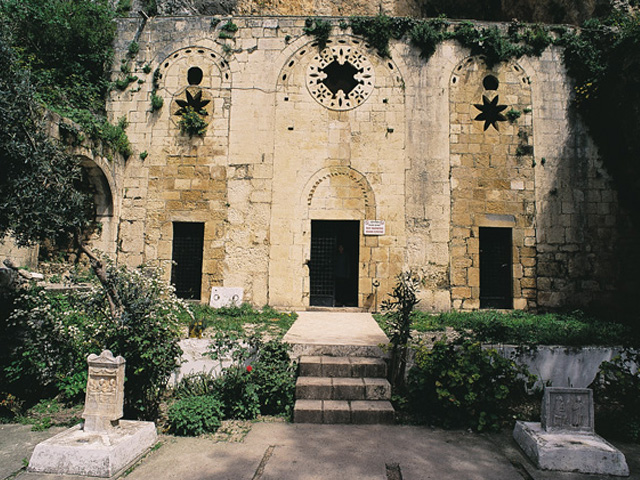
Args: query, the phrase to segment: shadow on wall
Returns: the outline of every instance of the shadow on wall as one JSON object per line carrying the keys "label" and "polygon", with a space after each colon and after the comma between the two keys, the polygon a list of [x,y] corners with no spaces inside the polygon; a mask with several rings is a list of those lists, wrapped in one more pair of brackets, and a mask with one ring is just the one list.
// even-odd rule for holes
{"label": "shadow on wall", "polygon": [[573,129],[559,157],[547,159],[531,156],[531,161],[538,161],[537,187],[540,191],[537,208],[537,276],[538,306],[543,310],[578,308],[588,308],[595,314],[606,313],[606,319],[622,321],[618,316],[630,306],[629,301],[640,286],[637,273],[640,266],[640,255],[635,247],[640,240],[640,232],[632,226],[628,216],[619,206],[613,184],[605,168],[592,152],[596,151],[580,119],[573,112],[569,122]]}

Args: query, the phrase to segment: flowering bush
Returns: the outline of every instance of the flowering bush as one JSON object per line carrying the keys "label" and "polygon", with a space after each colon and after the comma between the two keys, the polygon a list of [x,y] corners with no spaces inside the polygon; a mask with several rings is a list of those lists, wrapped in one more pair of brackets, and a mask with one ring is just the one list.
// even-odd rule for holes
{"label": "flowering bush", "polygon": [[102,285],[95,283],[90,291],[65,295],[54,295],[36,288],[23,291],[14,302],[14,307],[7,320],[0,325],[0,342],[6,349],[0,369],[0,379],[6,390],[32,403],[42,397],[61,394],[68,399],[77,399],[82,396],[86,380],[86,357],[91,353],[99,354],[103,349],[109,349],[116,355],[121,355],[126,359],[125,415],[149,419],[154,418],[169,376],[176,367],[182,352],[178,345],[180,324],[178,316],[186,307],[173,293],[173,288],[163,280],[157,270],[146,267],[130,270],[109,265],[107,269],[108,281],[117,293],[123,308],[118,319],[111,316],[106,293]]}

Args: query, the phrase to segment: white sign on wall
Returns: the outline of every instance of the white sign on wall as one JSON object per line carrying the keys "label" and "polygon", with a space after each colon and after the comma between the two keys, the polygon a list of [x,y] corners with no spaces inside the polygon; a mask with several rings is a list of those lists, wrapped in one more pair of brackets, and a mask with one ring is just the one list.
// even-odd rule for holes
{"label": "white sign on wall", "polygon": [[225,287],[212,287],[210,302],[210,306],[214,308],[240,306],[243,302],[243,288]]}
{"label": "white sign on wall", "polygon": [[385,220],[364,220],[364,235],[385,235]]}

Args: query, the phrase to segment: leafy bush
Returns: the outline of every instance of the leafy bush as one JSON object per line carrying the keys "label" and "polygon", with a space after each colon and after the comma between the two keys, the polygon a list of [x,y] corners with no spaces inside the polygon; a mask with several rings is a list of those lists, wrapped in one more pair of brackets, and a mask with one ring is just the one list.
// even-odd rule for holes
{"label": "leafy bush", "polygon": [[391,362],[389,376],[394,390],[403,389],[406,369],[408,343],[411,337],[411,315],[415,307],[419,302],[416,296],[423,281],[414,271],[400,273],[397,277],[397,282],[389,296],[392,298],[382,301],[382,310],[386,312],[384,317],[387,325],[387,331],[390,337],[391,349]]}
{"label": "leafy bush", "polygon": [[180,336],[180,322],[178,316],[186,307],[175,297],[172,287],[162,280],[158,271],[144,266],[134,271],[111,265],[107,267],[108,283],[116,292],[124,308],[117,319],[111,316],[104,287],[95,283],[90,291],[71,295],[53,295],[36,288],[23,291],[15,303],[15,308],[0,328],[0,341],[5,347],[0,374],[4,388],[13,394],[32,403],[45,396],[63,395],[65,399],[76,400],[81,399],[86,382],[86,356],[107,349],[126,358],[125,415],[149,419],[154,419],[169,376],[177,366],[181,353],[178,343]]}
{"label": "leafy bush", "polygon": [[596,426],[600,432],[608,437],[618,438],[625,441],[640,443],[640,369],[640,350],[632,350],[628,349],[608,362],[603,362],[600,367],[600,371],[591,386],[594,390],[594,401],[596,408]]}
{"label": "leafy bush", "polygon": [[477,431],[498,429],[510,417],[512,409],[525,394],[525,379],[529,379],[529,375],[525,367],[519,367],[512,361],[501,357],[496,350],[484,350],[480,343],[463,340],[456,343],[436,342],[431,350],[424,348],[418,350],[416,357],[416,364],[409,373],[408,381],[409,403],[412,412],[420,419],[449,428],[472,428]]}
{"label": "leafy bush", "polygon": [[303,32],[308,35],[315,37],[318,44],[318,50],[321,51],[325,49],[332,30],[332,25],[330,21],[317,18],[307,18],[305,21],[305,25],[303,28]]}
{"label": "leafy bush", "polygon": [[221,426],[222,410],[222,403],[216,397],[205,395],[184,398],[178,400],[171,405],[168,410],[168,420],[171,432],[181,436],[195,436],[207,433],[213,433]]}
{"label": "leafy bush", "polygon": [[193,137],[194,135],[201,136],[205,134],[208,125],[201,116],[200,112],[196,112],[191,106],[186,106],[179,121],[179,126],[182,133],[189,135],[189,137]]}
{"label": "leafy bush", "polygon": [[[226,332],[219,332],[212,345],[212,357],[219,360],[231,357],[233,364],[222,371],[221,375],[215,379],[213,388],[224,404],[225,416],[229,418],[251,419],[260,413],[271,415],[290,415],[293,409],[296,375],[296,369],[289,357],[289,346],[275,339],[264,343],[256,336],[249,337]],[[203,381],[198,380],[190,383],[192,388]]]}

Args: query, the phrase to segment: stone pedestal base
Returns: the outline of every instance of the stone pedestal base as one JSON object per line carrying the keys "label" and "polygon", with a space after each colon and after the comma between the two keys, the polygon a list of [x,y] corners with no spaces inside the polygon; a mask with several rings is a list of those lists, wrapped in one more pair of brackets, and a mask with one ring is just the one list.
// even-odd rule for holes
{"label": "stone pedestal base", "polygon": [[79,425],[63,432],[37,445],[29,462],[28,471],[34,472],[103,477],[111,477],[130,465],[156,443],[157,435],[154,422],[131,421],[121,420],[118,426],[111,429],[107,432],[84,432]]}
{"label": "stone pedestal base", "polygon": [[513,436],[516,441],[529,458],[542,470],[573,471],[591,474],[603,474],[621,476],[629,476],[629,471],[624,455],[613,446],[597,435],[588,433],[568,432],[547,432],[543,430],[540,423],[518,421],[514,429]]}

